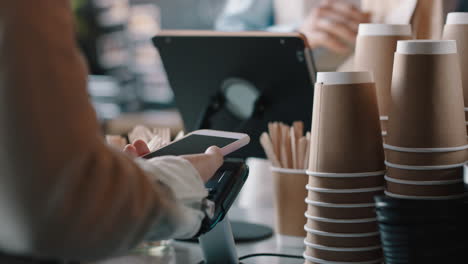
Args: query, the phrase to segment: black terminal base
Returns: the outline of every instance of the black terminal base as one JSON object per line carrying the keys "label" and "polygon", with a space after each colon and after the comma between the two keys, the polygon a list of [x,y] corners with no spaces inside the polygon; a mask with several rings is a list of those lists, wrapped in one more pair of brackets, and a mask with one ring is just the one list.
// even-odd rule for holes
{"label": "black terminal base", "polygon": [[[253,242],[263,240],[269,238],[273,235],[273,229],[267,226],[240,221],[230,221],[235,243]],[[198,243],[198,239],[196,237],[191,239],[181,240],[179,241]]]}

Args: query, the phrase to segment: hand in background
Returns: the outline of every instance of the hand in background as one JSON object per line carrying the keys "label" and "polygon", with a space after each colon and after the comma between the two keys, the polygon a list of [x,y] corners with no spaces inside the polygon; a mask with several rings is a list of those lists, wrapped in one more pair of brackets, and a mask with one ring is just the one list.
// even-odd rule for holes
{"label": "hand in background", "polygon": [[324,47],[336,53],[346,53],[349,49],[348,43],[355,43],[359,23],[369,23],[370,19],[370,13],[363,12],[353,5],[340,0],[323,0],[320,5],[312,10],[298,30],[307,37],[309,44],[312,48],[319,47]]}

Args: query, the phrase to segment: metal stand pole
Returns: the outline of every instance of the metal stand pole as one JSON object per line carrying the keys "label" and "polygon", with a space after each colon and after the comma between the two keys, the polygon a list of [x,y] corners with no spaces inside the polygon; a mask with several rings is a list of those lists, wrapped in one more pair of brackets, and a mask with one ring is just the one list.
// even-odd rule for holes
{"label": "metal stand pole", "polygon": [[206,234],[199,237],[199,241],[205,260],[205,264],[238,264],[239,262],[234,240],[231,228],[230,222],[226,216],[215,228]]}

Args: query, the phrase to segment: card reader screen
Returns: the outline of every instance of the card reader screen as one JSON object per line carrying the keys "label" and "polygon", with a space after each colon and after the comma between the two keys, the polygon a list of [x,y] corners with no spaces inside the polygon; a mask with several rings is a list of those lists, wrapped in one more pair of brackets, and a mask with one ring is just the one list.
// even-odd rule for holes
{"label": "card reader screen", "polygon": [[236,141],[238,139],[232,138],[218,137],[214,136],[198,135],[191,135],[184,138],[145,156],[146,159],[162,156],[171,155],[184,155],[204,153],[207,148],[211,146],[216,146],[222,148]]}

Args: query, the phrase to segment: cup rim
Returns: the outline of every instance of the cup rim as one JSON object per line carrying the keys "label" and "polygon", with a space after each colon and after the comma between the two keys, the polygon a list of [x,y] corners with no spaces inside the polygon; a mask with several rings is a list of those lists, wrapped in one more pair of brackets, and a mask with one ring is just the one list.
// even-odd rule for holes
{"label": "cup rim", "polygon": [[415,196],[396,194],[392,193],[386,190],[384,191],[385,195],[386,195],[393,198],[405,199],[416,200],[449,200],[462,198],[466,196],[466,194],[465,193],[461,194],[446,196]]}
{"label": "cup rim", "polygon": [[305,198],[305,200],[306,204],[311,205],[322,207],[335,208],[360,208],[375,207],[375,203],[365,203],[347,204],[343,204],[327,203],[316,201],[311,200],[307,198]]}
{"label": "cup rim", "polygon": [[325,218],[313,216],[309,215],[306,211],[305,214],[304,214],[307,219],[313,220],[321,222],[330,223],[351,223],[364,223],[377,222],[377,217],[372,218],[354,219],[339,219]]}
{"label": "cup rim", "polygon": [[381,233],[378,231],[374,232],[362,233],[334,233],[317,230],[307,227],[307,225],[304,225],[304,230],[308,233],[312,234],[317,235],[332,237],[351,238],[355,238],[368,237],[377,236]]}
{"label": "cup rim", "polygon": [[375,23],[360,23],[358,30],[358,36],[412,36],[412,32],[411,25],[407,24],[395,24]]}
{"label": "cup rim", "polygon": [[468,144],[467,144],[460,146],[454,147],[434,148],[410,148],[406,147],[396,146],[386,143],[383,144],[384,149],[392,150],[395,151],[400,152],[421,153],[438,153],[453,152],[462,151],[468,149]]}
{"label": "cup rim", "polygon": [[356,252],[369,251],[373,251],[379,249],[381,249],[381,245],[370,246],[366,247],[347,248],[337,247],[329,247],[311,243],[306,240],[308,239],[304,239],[304,244],[308,247],[314,248],[316,249],[328,251],[345,252]]}
{"label": "cup rim", "polygon": [[417,55],[427,55],[448,54],[457,54],[457,46],[455,40],[398,40],[397,43],[396,54]]}
{"label": "cup rim", "polygon": [[386,159],[385,164],[388,167],[400,169],[409,170],[425,171],[432,170],[439,170],[452,169],[456,168],[463,167],[466,162],[456,164],[442,165],[421,166],[407,165],[397,164],[389,162]]}
{"label": "cup rim", "polygon": [[356,193],[373,192],[377,191],[384,190],[384,187],[382,186],[367,188],[346,189],[333,189],[321,188],[313,187],[308,184],[307,183],[306,188],[307,190],[312,191],[324,193]]}
{"label": "cup rim", "polygon": [[468,12],[451,12],[447,14],[446,23],[446,25],[463,25],[468,24]]}
{"label": "cup rim", "polygon": [[[341,262],[324,260],[313,257],[306,254],[306,252],[304,252],[303,255],[304,259],[315,263],[324,264],[349,264],[349,262]],[[383,259],[384,258],[381,258],[379,259],[367,261],[362,261],[356,263],[363,264],[373,264],[382,263]]]}
{"label": "cup rim", "polygon": [[409,185],[428,186],[447,185],[462,183],[464,182],[463,178],[454,180],[450,180],[432,181],[417,181],[403,180],[397,179],[390,177],[387,175],[385,175],[384,178],[386,181],[395,183],[400,184]]}
{"label": "cup rim", "polygon": [[289,174],[306,174],[306,170],[294,169],[286,168],[282,168],[271,166],[270,168],[272,172],[286,173]]}
{"label": "cup rim", "polygon": [[349,72],[318,72],[317,74],[316,83],[322,83],[325,85],[343,85],[354,84],[371,83],[375,83],[374,77],[372,72],[366,71],[351,71]]}
{"label": "cup rim", "polygon": [[306,170],[306,174],[309,176],[323,177],[334,178],[347,178],[362,177],[379,176],[383,176],[386,172],[386,170],[375,171],[371,172],[350,173],[342,173],[322,172],[315,172],[310,170]]}

